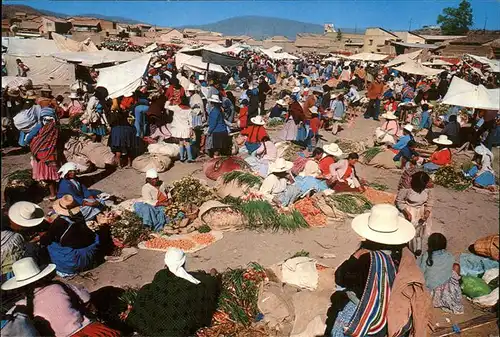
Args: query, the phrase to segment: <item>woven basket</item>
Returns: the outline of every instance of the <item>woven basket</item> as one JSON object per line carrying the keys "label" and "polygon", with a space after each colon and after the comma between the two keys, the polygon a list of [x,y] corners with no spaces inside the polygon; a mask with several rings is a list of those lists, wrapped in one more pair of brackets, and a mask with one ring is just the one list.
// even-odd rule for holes
{"label": "woven basket", "polygon": [[491,235],[486,237],[479,239],[474,243],[474,251],[479,255],[491,258],[498,261],[499,259],[499,235]]}

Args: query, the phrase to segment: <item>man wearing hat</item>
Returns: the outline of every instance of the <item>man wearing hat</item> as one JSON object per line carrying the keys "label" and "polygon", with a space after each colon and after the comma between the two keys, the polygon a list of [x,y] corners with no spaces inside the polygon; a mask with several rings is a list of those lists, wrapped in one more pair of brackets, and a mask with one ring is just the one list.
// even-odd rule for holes
{"label": "man wearing hat", "polygon": [[392,145],[393,150],[398,150],[398,151],[405,147],[410,140],[414,140],[413,131],[413,126],[410,124],[406,124],[403,128],[402,133],[403,131],[403,136],[400,137],[396,143],[397,144]]}
{"label": "man wearing hat", "polygon": [[49,107],[56,109],[57,107],[57,103],[55,99],[52,95],[52,91],[51,87],[47,84],[44,84],[41,89],[40,92],[41,92],[41,96],[37,101],[38,106],[39,104],[41,108]]}

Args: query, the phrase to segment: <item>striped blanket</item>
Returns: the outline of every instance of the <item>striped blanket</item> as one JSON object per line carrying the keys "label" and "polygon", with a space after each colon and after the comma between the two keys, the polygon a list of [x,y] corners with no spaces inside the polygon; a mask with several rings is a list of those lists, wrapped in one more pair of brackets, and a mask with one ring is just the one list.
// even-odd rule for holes
{"label": "striped blanket", "polygon": [[35,157],[37,161],[46,163],[47,164],[55,163],[57,160],[57,142],[59,134],[59,130],[56,125],[56,121],[52,121],[42,127],[38,133],[33,139],[30,144],[30,149],[32,153]]}
{"label": "striped blanket", "polygon": [[370,253],[371,259],[371,263],[367,281],[363,295],[356,309],[356,311],[345,333],[346,336],[360,337],[369,335],[372,336],[385,336],[387,333],[387,314],[391,290],[396,274],[396,269],[390,256],[380,251],[375,251]]}

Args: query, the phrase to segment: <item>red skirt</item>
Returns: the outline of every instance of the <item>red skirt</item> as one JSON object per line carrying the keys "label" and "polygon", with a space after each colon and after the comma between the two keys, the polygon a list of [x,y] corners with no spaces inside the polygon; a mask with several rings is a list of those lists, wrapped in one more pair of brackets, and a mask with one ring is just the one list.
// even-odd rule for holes
{"label": "red skirt", "polygon": [[82,329],[70,336],[73,337],[118,337],[122,334],[117,330],[112,329],[101,323],[97,322],[93,322],[86,326]]}
{"label": "red skirt", "polygon": [[31,160],[32,172],[32,176],[35,181],[59,181],[58,167],[54,165],[48,165],[44,162],[39,162],[32,158]]}

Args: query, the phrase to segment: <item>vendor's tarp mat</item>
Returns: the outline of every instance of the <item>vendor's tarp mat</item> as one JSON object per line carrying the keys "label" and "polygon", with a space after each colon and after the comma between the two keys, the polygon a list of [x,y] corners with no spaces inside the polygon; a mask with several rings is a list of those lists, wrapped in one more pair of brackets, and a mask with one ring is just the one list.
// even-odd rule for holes
{"label": "vendor's tarp mat", "polygon": [[444,70],[440,69],[435,69],[424,66],[421,62],[419,62],[412,60],[408,60],[403,64],[395,68],[397,70],[405,73],[426,76],[433,76],[438,74],[442,72]]}
{"label": "vendor's tarp mat", "polygon": [[442,103],[446,104],[459,106],[480,109],[500,110],[500,89],[487,89],[482,85],[477,86],[455,76],[453,78],[447,93],[443,99]]}
{"label": "vendor's tarp mat", "polygon": [[[33,85],[41,85],[46,83],[50,85],[60,85],[67,86],[75,81],[75,66],[72,64],[68,64],[57,60],[50,56],[43,56],[39,57],[33,56],[25,56],[20,59],[29,67],[28,77],[32,79]],[[4,56],[6,62],[8,74],[13,75],[17,75],[17,66],[16,59],[19,57],[8,54]]]}
{"label": "vendor's tarp mat", "polygon": [[144,54],[144,55],[131,61],[116,66],[100,69],[97,85],[107,88],[109,94],[108,98],[117,98],[127,93],[135,91],[142,83],[142,78],[146,71],[151,58],[151,54]]}

